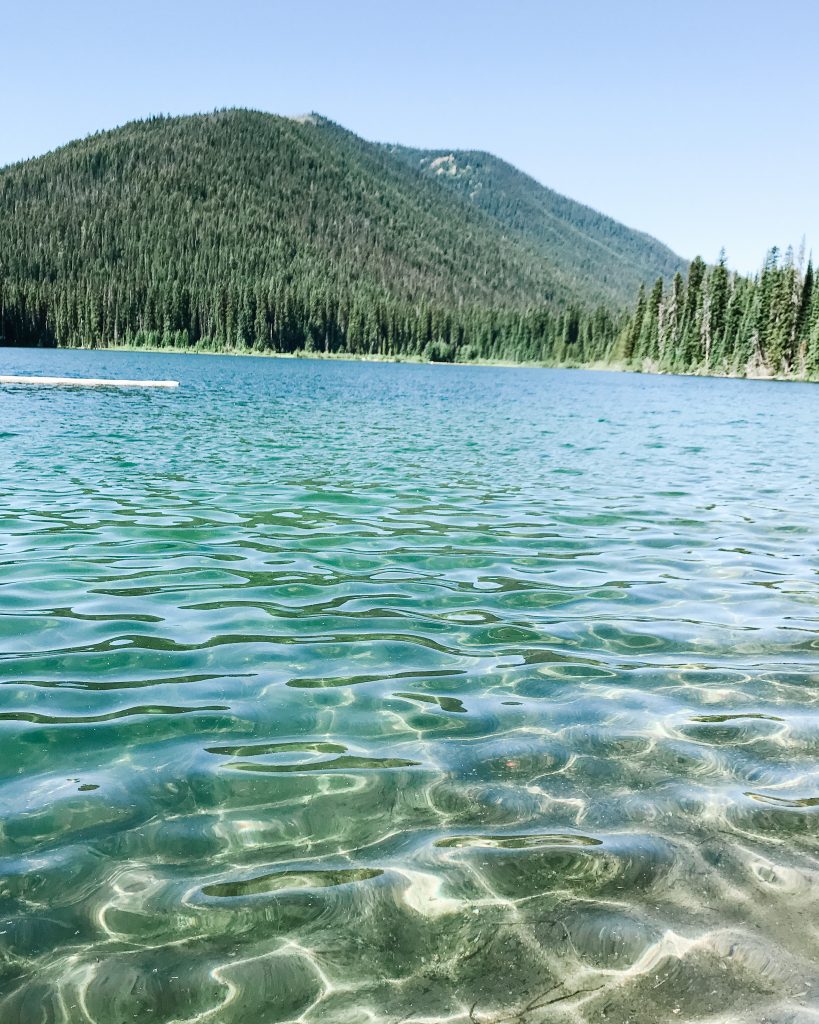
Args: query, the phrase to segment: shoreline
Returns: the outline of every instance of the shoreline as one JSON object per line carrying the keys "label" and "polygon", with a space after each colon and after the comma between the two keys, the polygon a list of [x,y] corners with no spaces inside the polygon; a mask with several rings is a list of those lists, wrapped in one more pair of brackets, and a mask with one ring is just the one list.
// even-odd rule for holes
{"label": "shoreline", "polygon": [[154,346],[113,345],[89,346],[32,346],[0,345],[0,350],[103,352],[124,352],[166,355],[223,356],[295,360],[311,360],[475,367],[534,369],[557,369],[638,374],[654,376],[690,377],[806,384],[819,383],[819,377],[773,375],[759,371],[745,374],[690,371],[670,371],[646,364],[637,367],[621,361],[609,363],[598,361],[589,363],[476,359],[465,361],[427,360],[417,356],[311,351],[283,352],[227,349],[222,351],[195,347],[170,348]]}

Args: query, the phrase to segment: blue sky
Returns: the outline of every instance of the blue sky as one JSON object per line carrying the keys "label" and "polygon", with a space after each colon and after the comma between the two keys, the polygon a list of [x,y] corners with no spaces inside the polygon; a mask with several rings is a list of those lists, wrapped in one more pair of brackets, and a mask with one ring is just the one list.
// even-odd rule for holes
{"label": "blue sky", "polygon": [[2,0],[3,64],[0,91],[0,165],[38,154],[79,136],[156,112],[184,113],[243,105],[289,115],[316,110],[368,138],[420,146],[487,149],[511,161],[545,184],[662,239],[682,255],[714,259],[724,244],[732,267],[756,270],[768,246],[819,242],[819,60],[819,5],[799,0],[778,7],[766,0],[690,0],[674,4],[642,0],[509,2],[314,0],[286,3],[275,0],[98,2],[94,0]]}

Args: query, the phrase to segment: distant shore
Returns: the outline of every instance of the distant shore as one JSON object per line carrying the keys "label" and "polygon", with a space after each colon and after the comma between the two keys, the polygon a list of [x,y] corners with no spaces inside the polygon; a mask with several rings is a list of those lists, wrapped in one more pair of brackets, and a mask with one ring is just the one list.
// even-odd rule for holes
{"label": "distant shore", "polygon": [[398,355],[363,353],[308,351],[285,352],[229,349],[217,350],[192,346],[173,348],[154,346],[114,345],[80,346],[0,346],[0,350],[21,350],[147,353],[165,355],[225,356],[302,360],[338,361],[431,365],[542,369],[574,369],[598,372],[617,372],[663,376],[704,377],[727,379],[806,383],[818,383],[819,377],[773,375],[757,364],[745,373],[721,373],[696,370],[686,372],[668,370],[646,361],[639,365],[618,361],[598,361],[583,363],[568,361],[519,361],[503,359],[473,359],[461,361],[427,360],[418,355]]}
{"label": "distant shore", "polygon": [[475,359],[455,361],[425,359],[418,355],[397,355],[366,353],[330,352],[300,350],[292,352],[284,352],[249,349],[245,350],[229,349],[220,350],[190,346],[174,348],[155,346],[122,345],[68,346],[0,346],[0,350],[23,350],[96,352],[115,352],[120,351],[169,355],[224,356],[269,358],[293,360],[342,361],[429,365],[503,367],[510,368],[589,369],[596,369],[617,371],[626,370],[625,366],[606,363],[584,364],[573,362],[519,361],[504,359]]}

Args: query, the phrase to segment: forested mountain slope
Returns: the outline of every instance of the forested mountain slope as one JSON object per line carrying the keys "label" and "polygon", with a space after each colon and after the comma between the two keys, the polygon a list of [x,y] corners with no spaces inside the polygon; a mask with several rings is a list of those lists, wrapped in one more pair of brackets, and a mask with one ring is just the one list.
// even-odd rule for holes
{"label": "forested mountain slope", "polygon": [[557,263],[569,284],[588,299],[616,305],[631,301],[640,284],[647,284],[659,276],[670,279],[675,273],[685,271],[687,264],[663,244],[646,234],[631,229],[611,218],[545,187],[510,164],[488,153],[475,151],[412,149],[400,146],[388,146],[388,151],[459,196],[468,204],[487,213],[503,231],[520,240],[545,258]]}
{"label": "forested mountain slope", "polygon": [[[550,253],[545,230],[516,227],[530,218],[525,204],[506,222],[387,147],[368,142],[316,115],[295,120],[242,109],[134,122],[0,171],[0,340],[13,344],[141,344],[286,351],[306,350],[420,354],[430,358],[462,357],[559,358],[567,346],[577,358],[595,358],[610,344],[620,325],[619,307],[596,308],[615,293],[596,284],[604,256],[570,258],[565,244]],[[651,279],[677,265],[664,248],[651,241],[634,275]],[[615,253],[604,275],[624,289],[622,256]]]}

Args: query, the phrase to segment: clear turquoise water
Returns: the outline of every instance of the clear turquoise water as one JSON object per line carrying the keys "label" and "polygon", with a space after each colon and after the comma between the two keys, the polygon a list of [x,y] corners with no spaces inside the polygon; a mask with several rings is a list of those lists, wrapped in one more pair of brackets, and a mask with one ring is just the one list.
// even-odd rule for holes
{"label": "clear turquoise water", "polygon": [[0,388],[0,1021],[4,1024],[450,1022],[805,1022],[819,1016],[819,768],[817,386],[528,370],[2,350],[1,372],[179,378],[177,393]]}

